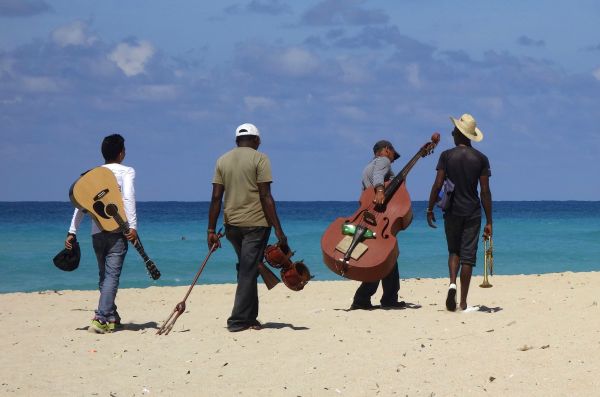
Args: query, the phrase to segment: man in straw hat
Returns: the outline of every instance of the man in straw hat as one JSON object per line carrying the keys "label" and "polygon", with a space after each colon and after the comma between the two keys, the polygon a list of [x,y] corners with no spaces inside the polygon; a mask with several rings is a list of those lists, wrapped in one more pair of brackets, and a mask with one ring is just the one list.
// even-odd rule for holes
{"label": "man in straw hat", "polygon": [[[437,174],[432,187],[426,213],[429,226],[436,229],[435,216],[433,209],[443,186],[454,185],[454,190],[449,196],[448,204],[442,208],[444,213],[444,224],[449,256],[448,262],[450,281],[446,302],[446,308],[450,311],[456,311],[456,279],[460,268],[460,309],[467,310],[467,296],[473,267],[475,267],[479,233],[481,226],[481,206],[483,206],[486,218],[483,235],[485,239],[492,237],[492,197],[489,185],[489,178],[491,174],[489,160],[485,155],[471,146],[471,141],[480,142],[483,138],[483,134],[477,127],[475,119],[469,114],[463,114],[460,119],[451,118],[454,125],[452,135],[456,146],[441,153],[436,169]],[[481,200],[478,195],[478,183],[479,184]],[[451,182],[445,184],[446,179]]]}

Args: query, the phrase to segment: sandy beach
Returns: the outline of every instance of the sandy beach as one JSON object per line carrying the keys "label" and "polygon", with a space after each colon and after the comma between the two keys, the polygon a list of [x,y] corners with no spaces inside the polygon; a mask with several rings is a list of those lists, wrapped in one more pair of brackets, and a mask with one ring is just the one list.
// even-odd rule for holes
{"label": "sandy beach", "polygon": [[[125,329],[105,336],[86,332],[98,297],[97,291],[46,291],[38,293],[12,293],[0,295],[0,325],[4,335],[0,341],[0,395],[31,396],[396,396],[598,396],[600,365],[600,272],[490,277],[493,288],[480,289],[481,276],[472,278],[469,306],[479,305],[479,311],[450,313],[445,310],[446,279],[402,279],[401,295],[410,307],[400,310],[348,311],[357,281],[310,282],[302,292],[293,292],[281,284],[270,291],[259,284],[261,329],[230,333],[224,327],[233,302],[234,285],[196,285],[187,303],[187,309],[168,336],[156,336],[156,331],[187,291],[187,286],[120,290],[117,300]],[[372,303],[379,301],[380,290]]]}

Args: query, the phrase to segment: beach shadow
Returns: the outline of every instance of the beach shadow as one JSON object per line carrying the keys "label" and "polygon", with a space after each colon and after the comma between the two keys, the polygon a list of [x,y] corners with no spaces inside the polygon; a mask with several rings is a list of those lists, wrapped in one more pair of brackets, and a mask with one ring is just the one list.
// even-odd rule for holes
{"label": "beach shadow", "polygon": [[484,305],[479,305],[479,312],[490,313],[494,313],[503,310],[503,308],[501,307],[488,307]]}
{"label": "beach shadow", "polygon": [[293,330],[308,330],[311,328],[305,327],[301,327],[291,325],[293,324],[284,323],[268,322],[262,324],[262,328],[265,329],[278,329],[289,328]]}
{"label": "beach shadow", "polygon": [[149,322],[140,324],[132,323],[123,323],[121,329],[117,329],[117,331],[139,331],[149,329],[157,329],[159,328],[158,323],[157,323],[153,321]]}
{"label": "beach shadow", "polygon": [[340,308],[336,308],[332,310],[336,311],[343,311],[347,312],[356,311],[371,311],[375,310],[396,311],[400,311],[410,309],[421,309],[423,305],[406,302],[406,306],[404,307],[395,307],[389,308],[391,307],[382,308],[381,305],[373,305],[372,308],[368,309],[362,309]]}
{"label": "beach shadow", "polygon": [[[132,323],[123,323],[121,328],[116,329],[114,332],[131,331],[140,331],[148,329],[158,329],[158,323],[154,321],[140,324]],[[89,326],[79,327],[74,330],[81,331],[87,331]]]}

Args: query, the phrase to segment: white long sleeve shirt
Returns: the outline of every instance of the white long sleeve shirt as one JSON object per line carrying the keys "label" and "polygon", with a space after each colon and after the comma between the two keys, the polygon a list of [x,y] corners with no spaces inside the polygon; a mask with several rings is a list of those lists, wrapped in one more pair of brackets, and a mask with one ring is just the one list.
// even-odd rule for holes
{"label": "white long sleeve shirt", "polygon": [[[117,180],[123,200],[124,208],[128,223],[130,228],[137,230],[137,220],[135,194],[134,179],[135,181],[135,172],[134,168],[115,163],[101,165],[113,171]],[[69,230],[69,233],[77,234],[76,233],[85,213],[77,207],[74,212]],[[92,222],[92,235],[101,232],[101,230],[95,222]]]}

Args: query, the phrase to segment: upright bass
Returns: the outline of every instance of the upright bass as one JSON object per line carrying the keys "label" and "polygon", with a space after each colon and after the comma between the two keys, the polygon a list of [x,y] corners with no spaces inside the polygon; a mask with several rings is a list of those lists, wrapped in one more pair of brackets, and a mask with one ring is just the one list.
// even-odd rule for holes
{"label": "upright bass", "polygon": [[322,237],[321,242],[324,263],[334,272],[342,276],[353,280],[370,282],[380,280],[387,276],[393,267],[398,256],[398,247],[395,235],[409,226],[413,217],[410,197],[406,187],[405,181],[408,174],[419,159],[432,153],[440,139],[439,133],[433,133],[431,141],[422,146],[419,150],[396,176],[385,184],[384,201],[381,205],[374,203],[375,193],[371,188],[364,190],[359,201],[360,205],[357,211],[349,217],[338,218],[327,228]]}

